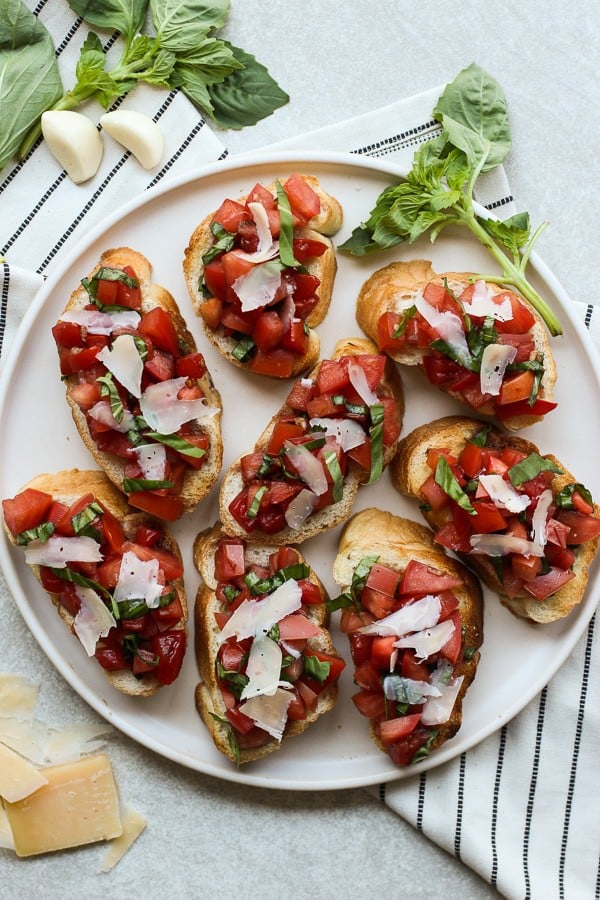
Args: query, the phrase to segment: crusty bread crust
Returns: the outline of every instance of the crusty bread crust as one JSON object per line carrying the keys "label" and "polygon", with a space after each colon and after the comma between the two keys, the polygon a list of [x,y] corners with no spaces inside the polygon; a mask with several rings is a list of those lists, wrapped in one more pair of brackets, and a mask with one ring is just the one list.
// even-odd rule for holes
{"label": "crusty bread crust", "polygon": [[[229,504],[244,487],[241,471],[241,457],[239,457],[225,474],[221,486],[219,502],[221,523],[228,534],[245,538],[249,542],[268,542],[280,545],[301,543],[310,538],[345,521],[350,515],[359,487],[368,477],[361,468],[349,459],[349,469],[344,481],[343,497],[340,501],[313,514],[298,529],[287,527],[272,536],[257,530],[246,534],[229,511]],[[394,363],[388,358],[381,386],[386,394],[395,398],[399,417],[402,422],[404,406],[402,385],[398,371]],[[346,355],[378,354],[377,347],[370,341],[363,338],[347,338],[339,341],[336,345],[332,358],[336,359]],[[267,447],[277,419],[282,416],[293,414],[293,410],[285,404],[272,419],[255,444],[254,452],[262,451]],[[384,451],[384,467],[391,463],[396,451],[397,441]],[[316,378],[318,365],[306,377]]]}
{"label": "crusty bread crust", "polygon": [[[459,295],[474,277],[471,273],[455,272],[436,274],[428,260],[412,260],[405,262],[394,262],[374,272],[362,287],[357,301],[356,316],[359,325],[367,335],[377,342],[377,324],[384,311],[400,312],[410,304],[416,293],[423,290],[429,282],[441,284],[446,280],[451,290]],[[519,298],[536,319],[531,329],[537,352],[543,353],[545,370],[539,389],[539,398],[551,401],[556,377],[556,368],[546,331],[542,320],[536,311],[520,294]],[[389,354],[399,363],[405,365],[422,365],[425,350],[418,348],[412,348]],[[511,430],[519,430],[541,420],[540,416],[522,415],[512,417],[503,421],[504,426]],[[478,409],[476,414],[494,418],[493,406],[489,402]],[[489,283],[490,290],[497,295],[507,288]],[[468,406],[456,391],[448,394]]]}
{"label": "crusty bread crust", "polygon": [[[221,430],[221,398],[208,371],[199,381],[208,405],[219,410],[214,416],[192,422],[192,429],[197,433],[208,434],[210,441],[205,462],[200,469],[187,468],[181,494],[184,512],[191,512],[209,492],[219,475],[222,463],[223,448]],[[196,351],[195,341],[187,326],[173,297],[164,287],[151,282],[151,265],[147,258],[138,252],[126,247],[105,250],[89,277],[103,266],[121,268],[129,265],[134,269],[139,280],[142,296],[142,312],[148,312],[159,305],[168,313],[175,327],[179,340],[186,345],[191,353]],[[98,464],[119,490],[123,490],[123,483],[126,461],[112,454],[99,449],[89,430],[85,414],[70,396],[70,387],[77,385],[77,375],[65,378],[66,395],[76,427],[84,443]],[[65,310],[81,310],[89,303],[89,296],[83,287],[79,286],[72,294]]]}
{"label": "crusty bread crust", "polygon": [[[335,234],[341,228],[343,217],[342,207],[336,199],[324,191],[316,177],[303,174],[304,179],[319,196],[321,203],[320,213],[311,219],[305,228],[297,229],[297,237],[317,240],[327,245],[327,249],[321,256],[311,260],[306,265],[306,271],[319,278],[321,283],[318,291],[319,301],[306,318],[306,323],[312,330],[325,319],[330,305],[337,265],[333,244],[327,236]],[[216,241],[210,227],[215,213],[213,212],[203,219],[192,234],[184,254],[183,269],[188,290],[195,313],[200,316],[204,298],[200,289],[204,268],[202,259]],[[249,369],[248,364],[237,360],[231,353],[237,341],[227,335],[222,327],[214,330],[204,325],[206,336],[213,346],[233,364],[242,369]],[[295,377],[315,365],[319,357],[320,345],[318,335],[311,330],[306,354],[295,359],[291,377]],[[274,182],[267,187],[274,195],[276,186]],[[237,202],[246,203],[246,195]]]}
{"label": "crusty bread crust", "polygon": [[[392,482],[398,491],[407,496],[419,499],[419,490],[431,472],[426,461],[428,448],[446,448],[454,455],[459,455],[466,441],[481,430],[483,423],[466,417],[449,416],[418,427],[400,442],[397,455],[391,467]],[[576,576],[545,601],[539,601],[526,592],[511,598],[507,596],[493,566],[486,557],[468,554],[458,554],[463,561],[479,575],[485,584],[500,595],[501,602],[517,615],[541,623],[548,623],[566,616],[583,598],[588,579],[588,568],[596,554],[600,537],[577,547],[573,570]],[[509,446],[527,454],[540,452],[536,444],[517,436],[507,434],[493,428],[489,432],[487,445],[500,449]],[[564,473],[554,475],[550,487],[555,494],[577,479],[552,454],[544,454],[545,458],[555,463]],[[451,514],[444,509],[439,511],[423,510],[423,516],[435,531],[449,520]],[[600,507],[595,506],[594,515],[600,515]]]}
{"label": "crusty bread crust", "polygon": [[[229,742],[230,727],[217,719],[225,719],[226,709],[216,675],[215,664],[219,647],[218,638],[220,630],[215,622],[215,613],[227,609],[216,599],[215,592],[217,585],[214,569],[214,555],[219,540],[226,534],[217,524],[196,537],[194,545],[194,561],[202,579],[197,595],[195,609],[195,642],[196,656],[201,682],[197,685],[195,693],[196,707],[217,748],[234,763],[244,764],[260,759],[281,748],[283,740],[303,732],[306,728],[334,706],[338,695],[337,683],[327,687],[320,693],[316,709],[308,712],[304,720],[292,721],[286,728],[282,742],[273,739],[261,747],[249,749],[240,749],[239,761]],[[307,640],[312,649],[331,654],[337,653],[327,630],[328,616],[325,606],[309,605],[303,607],[311,621],[323,629],[321,634]],[[278,549],[275,545],[255,545],[247,546],[246,556],[252,564],[266,565],[270,555]],[[319,586],[324,604],[328,597],[321,582],[311,568],[310,580]],[[300,554],[300,561],[306,561]]]}
{"label": "crusty bread crust", "polygon": [[[50,494],[57,500],[69,505],[90,492],[120,521],[128,540],[133,540],[135,532],[139,525],[146,524],[157,526],[163,531],[164,536],[157,546],[173,554],[181,561],[181,554],[177,543],[162,523],[144,513],[134,511],[127,503],[125,498],[113,485],[101,471],[72,469],[50,474],[40,474],[24,485],[21,491],[30,488]],[[146,697],[154,695],[162,686],[151,673],[138,678],[129,671],[110,671],[102,669],[104,675],[115,689],[129,696]],[[172,582],[184,612],[182,618],[172,629],[185,631],[188,617],[188,608],[183,576]],[[66,626],[71,631],[75,620],[60,603],[58,595],[47,592]],[[33,565],[32,570],[41,583],[39,566]],[[13,545],[15,540],[5,523],[5,530]]]}
{"label": "crusty bread crust", "polygon": [[[454,677],[463,675],[464,679],[450,718],[445,724],[436,727],[437,733],[431,744],[431,750],[438,748],[457,732],[462,720],[462,701],[475,675],[480,657],[479,650],[483,640],[483,609],[481,589],[476,578],[460,563],[446,555],[433,540],[431,532],[423,525],[375,508],[368,508],[354,515],[344,527],[333,569],[333,578],[343,591],[350,588],[354,570],[364,555],[377,555],[380,563],[402,574],[412,558],[445,574],[462,579],[464,585],[452,591],[458,601],[461,620],[464,630],[464,646],[476,651],[468,660],[462,660],[456,667]],[[372,723],[371,737],[380,749],[386,751]]]}

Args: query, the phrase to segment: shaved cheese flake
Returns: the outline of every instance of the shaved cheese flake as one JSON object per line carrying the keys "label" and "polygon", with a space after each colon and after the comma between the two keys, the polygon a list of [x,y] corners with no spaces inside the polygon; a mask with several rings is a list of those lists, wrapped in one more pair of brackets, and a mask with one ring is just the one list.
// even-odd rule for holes
{"label": "shaved cheese flake", "polygon": [[54,534],[45,543],[35,539],[25,546],[25,560],[30,565],[42,565],[54,568],[66,568],[69,562],[101,562],[103,558],[99,545],[93,538],[86,536],[67,537]]}
{"label": "shaved cheese flake", "polygon": [[219,636],[219,644],[234,636],[239,640],[260,635],[266,635],[271,628],[284,617],[294,612],[301,607],[302,597],[302,591],[295,579],[290,579],[261,600],[249,599],[242,602],[226,623]]}
{"label": "shaved cheese flake", "polygon": [[84,327],[88,333],[108,335],[116,330],[125,329],[136,330],[141,320],[140,314],[133,310],[125,310],[112,313],[101,312],[100,310],[65,310],[59,320],[73,323]]}
{"label": "shaved cheese flake", "polygon": [[121,817],[123,829],[123,833],[111,841],[103,861],[100,871],[103,873],[110,871],[121,859],[144,830],[147,825],[146,819],[138,812],[130,808],[126,808]]}
{"label": "shaved cheese flake", "polygon": [[363,444],[366,439],[366,435],[360,423],[355,420],[347,419],[323,418],[315,418],[310,420],[310,425],[312,429],[324,429],[324,435],[334,437],[338,444],[345,452]]}
{"label": "shaved cheese flake", "polygon": [[401,636],[413,631],[417,631],[437,625],[441,611],[441,603],[439,597],[435,595],[427,595],[413,603],[408,604],[386,617],[358,629],[361,634],[374,634],[384,636],[394,635]]}
{"label": "shaved cheese flake", "polygon": [[41,772],[7,746],[0,744],[0,797],[10,803],[15,803],[29,796],[48,782]]}
{"label": "shaved cheese flake", "polygon": [[480,280],[475,283],[473,295],[471,300],[463,304],[466,313],[478,317],[483,317],[490,316],[498,320],[503,322],[511,320],[513,317],[512,305],[508,296],[500,303],[493,302],[494,292],[491,287],[484,280]]}
{"label": "shaved cheese flake", "polygon": [[2,804],[0,802],[0,848],[4,849],[15,850],[14,842],[7,814]]}
{"label": "shaved cheese flake", "polygon": [[307,489],[303,489],[290,502],[285,512],[285,517],[286,523],[290,528],[295,529],[299,528],[306,521],[313,511],[318,503],[318,495]]}
{"label": "shaved cheese flake", "polygon": [[36,707],[39,690],[39,685],[22,676],[9,673],[0,673],[0,718],[13,716],[23,719],[31,718]]}
{"label": "shaved cheese flake", "polygon": [[314,380],[310,378],[304,377],[300,379],[300,383],[302,387],[308,388],[312,388],[314,385]]}
{"label": "shaved cheese flake", "polygon": [[153,480],[162,480],[165,478],[166,466],[166,448],[163,444],[154,443],[145,445],[139,445],[134,448],[136,456],[142,472],[143,478]]}
{"label": "shaved cheese flake", "polygon": [[192,400],[184,400],[178,399],[178,393],[186,384],[187,378],[183,376],[179,378],[170,379],[148,386],[141,397],[140,406],[142,414],[150,429],[161,434],[172,434],[178,431],[183,424],[192,420],[216,415],[220,410],[207,406],[204,398]]}
{"label": "shaved cheese flake", "polygon": [[100,597],[93,589],[75,585],[75,591],[81,605],[74,620],[73,628],[88,656],[93,656],[99,639],[106,636],[112,627],[116,627],[116,622],[113,616]]}
{"label": "shaved cheese flake", "polygon": [[438,689],[440,696],[427,699],[421,715],[421,723],[431,726],[443,724],[449,720],[465,676],[460,676],[456,678],[451,678],[447,681],[441,676],[446,668],[443,664],[431,674],[431,684]]}
{"label": "shaved cheese flake", "polygon": [[250,252],[239,250],[234,251],[236,256],[247,261],[255,263],[260,263],[273,259],[279,255],[279,242],[273,240],[272,236],[267,212],[262,203],[256,202],[252,202],[248,204],[248,208],[256,225],[258,238],[258,245],[256,251]]}
{"label": "shaved cheese flake", "polygon": [[240,300],[242,313],[259,309],[272,303],[281,283],[281,269],[278,259],[256,265],[247,273],[238,277],[232,284],[232,289]]}
{"label": "shaved cheese flake", "polygon": [[503,556],[515,553],[527,556],[537,556],[542,557],[544,553],[543,549],[539,544],[508,534],[492,534],[475,534],[470,537],[471,553],[492,556]]}
{"label": "shaved cheese flake", "polygon": [[348,364],[348,376],[351,383],[365,404],[371,406],[381,402],[376,393],[372,391],[368,384],[366,374],[363,368],[357,362],[351,361]]}
{"label": "shaved cheese flake", "polygon": [[49,737],[49,729],[44,723],[36,719],[22,720],[11,717],[0,719],[0,741],[5,744],[25,758],[39,766],[43,765],[49,761],[47,752]]}
{"label": "shaved cheese flake", "polygon": [[249,679],[241,694],[241,699],[244,700],[264,694],[272,696],[279,687],[282,658],[282,651],[278,643],[267,636],[262,636],[254,639],[250,649],[246,670],[246,674]]}
{"label": "shaved cheese flake", "polygon": [[289,459],[301,480],[306,484],[310,491],[318,496],[320,496],[328,490],[328,484],[323,464],[320,460],[316,457],[305,447],[299,444],[293,444],[289,441],[284,441],[284,448],[287,458]]}
{"label": "shaved cheese flake", "polygon": [[502,382],[507,366],[514,361],[517,354],[517,349],[511,346],[493,343],[486,346],[482,354],[480,374],[480,388],[482,393],[487,393],[493,396],[499,395]]}
{"label": "shaved cheese flake", "polygon": [[292,294],[288,292],[281,305],[279,313],[283,328],[283,333],[286,334],[294,321],[299,321],[299,319],[295,318],[296,306]]}
{"label": "shaved cheese flake", "polygon": [[456,353],[458,357],[466,359],[470,358],[470,352],[465,335],[462,321],[459,316],[450,311],[440,311],[426,301],[422,294],[418,292],[415,298],[415,305],[417,310],[430,325],[435,328],[439,335]]}
{"label": "shaved cheese flake", "polygon": [[66,726],[60,729],[49,728],[45,752],[45,763],[54,765],[67,763],[79,759],[82,755],[95,752],[105,745],[106,741],[103,737],[112,731],[112,727],[106,723],[101,724],[87,724]]}
{"label": "shaved cheese flake", "polygon": [[134,415],[128,410],[123,408],[123,413],[120,423],[115,419],[108,399],[104,399],[99,401],[90,408],[88,412],[91,418],[100,423],[120,433],[126,433],[131,429],[134,423]]}
{"label": "shaved cheese flake", "polygon": [[134,552],[128,551],[123,554],[117,583],[114,593],[114,598],[117,603],[125,600],[134,599],[144,600],[149,608],[158,607],[163,585],[158,584],[159,568],[159,561],[155,558],[148,560],[140,560]]}
{"label": "shaved cheese flake", "polygon": [[272,696],[264,695],[253,697],[240,705],[239,710],[253,720],[256,725],[264,730],[277,740],[281,741],[287,720],[287,711],[293,697],[290,691],[279,688]]}
{"label": "shaved cheese flake", "polygon": [[531,499],[525,494],[521,494],[514,488],[515,487],[498,474],[479,475],[479,481],[496,507],[517,514],[525,510],[530,505]]}
{"label": "shaved cheese flake", "polygon": [[136,398],[141,398],[141,383],[143,371],[143,362],[135,343],[133,336],[129,334],[121,334],[116,337],[112,343],[111,347],[105,347],[96,355],[98,360],[103,363],[121,385]]}
{"label": "shaved cheese flake", "polygon": [[449,619],[434,626],[412,634],[402,637],[394,643],[394,646],[400,648],[413,648],[418,659],[422,660],[427,658],[441,649],[453,635],[455,628],[455,623]]}
{"label": "shaved cheese flake", "polygon": [[551,490],[547,489],[542,492],[538,499],[536,507],[532,517],[532,536],[534,543],[543,547],[546,545],[548,539],[547,532],[547,523],[549,510],[553,503],[553,494]]}

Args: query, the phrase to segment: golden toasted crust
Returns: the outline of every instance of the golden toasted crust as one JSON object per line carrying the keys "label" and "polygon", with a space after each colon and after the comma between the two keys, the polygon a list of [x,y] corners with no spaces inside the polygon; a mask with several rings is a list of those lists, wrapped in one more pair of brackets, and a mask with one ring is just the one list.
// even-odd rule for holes
{"label": "golden toasted crust", "polygon": [[[268,542],[281,545],[301,543],[327,529],[334,527],[347,519],[351,512],[359,486],[368,478],[362,469],[350,460],[348,473],[345,478],[343,498],[337,503],[325,508],[310,516],[303,525],[296,529],[287,527],[274,535],[267,535],[258,530],[246,534],[229,511],[229,504],[244,487],[241,471],[241,456],[224,475],[220,492],[220,516],[224,529],[230,534],[245,538],[249,542]],[[404,406],[402,385],[397,368],[391,360],[387,360],[382,385],[387,395],[395,397],[400,422],[402,421]],[[336,359],[346,355],[376,354],[378,350],[372,342],[363,338],[346,338],[337,342],[332,358]],[[255,444],[254,452],[264,450],[268,445],[273,429],[278,418],[294,412],[285,404],[272,419]],[[384,452],[384,467],[390,463],[396,453],[397,441]],[[314,379],[318,371],[318,364],[307,376]]]}
{"label": "golden toasted crust", "polygon": [[[468,660],[464,660],[456,667],[455,676],[465,676],[449,721],[436,728],[436,735],[431,745],[432,750],[438,748],[457,732],[462,720],[462,701],[475,675],[480,656],[478,650],[483,640],[483,609],[481,589],[477,580],[465,567],[445,554],[433,540],[431,532],[420,524],[375,508],[368,508],[353,516],[344,527],[333,569],[333,578],[343,591],[350,587],[354,570],[364,555],[378,555],[378,562],[402,574],[412,558],[442,573],[462,579],[464,585],[452,591],[459,603],[459,610],[464,632],[464,646],[474,651]],[[374,725],[371,725],[371,737],[381,750],[385,750]]]}
{"label": "golden toasted crust", "polygon": [[[221,470],[223,449],[221,431],[221,398],[207,370],[200,382],[208,406],[219,409],[216,415],[191,422],[193,432],[208,434],[210,441],[205,462],[201,469],[187,468],[181,494],[184,512],[191,512],[208,493],[214,484]],[[89,277],[103,266],[119,268],[130,266],[136,271],[142,294],[142,311],[147,312],[158,306],[167,311],[175,327],[180,342],[187,346],[190,353],[197,351],[195,341],[187,326],[173,297],[164,287],[151,282],[151,264],[145,256],[129,248],[121,247],[105,251]],[[76,427],[84,443],[97,463],[116,486],[123,491],[126,461],[112,454],[99,449],[89,430],[84,412],[70,396],[70,389],[78,384],[77,374],[65,379],[66,395]],[[80,310],[89,304],[89,296],[81,285],[72,294],[65,310]]]}
{"label": "golden toasted crust", "polygon": [[[69,506],[89,492],[117,518],[123,527],[126,539],[133,540],[137,528],[143,524],[161,528],[164,536],[157,546],[173,554],[181,561],[181,555],[178,545],[163,523],[143,513],[132,510],[125,498],[106,477],[103,472],[73,469],[50,474],[38,475],[21,488],[19,492],[30,488],[50,494],[59,501]],[[102,669],[104,675],[115,688],[128,696],[147,697],[156,693],[162,685],[150,673],[138,679],[129,671],[110,671]],[[181,604],[183,615],[179,622],[172,629],[185,631],[188,617],[187,601],[183,577],[172,582]],[[66,626],[72,631],[74,617],[60,604],[58,595],[47,592]],[[32,570],[41,583],[39,566],[33,565]],[[17,543],[4,522],[6,532],[12,543]]]}
{"label": "golden toasted crust", "polygon": [[[322,189],[317,178],[307,175],[302,175],[319,196],[321,203],[321,212],[311,219],[306,227],[297,230],[297,237],[317,240],[327,246],[326,252],[305,264],[307,272],[318,277],[321,283],[318,291],[319,301],[306,318],[307,325],[314,328],[324,320],[329,309],[337,265],[333,244],[327,236],[335,234],[342,225],[343,215],[341,206],[337,200]],[[203,257],[214,244],[215,239],[210,227],[214,216],[214,211],[200,223],[192,234],[184,254],[183,269],[188,290],[195,313],[200,316],[204,298],[200,288],[204,272]],[[249,365],[236,359],[231,353],[237,341],[228,336],[222,327],[214,330],[205,325],[206,336],[214,347],[233,364],[242,369],[248,369]],[[319,357],[320,345],[318,335],[311,331],[306,354],[295,359],[291,377],[295,377],[315,365]],[[275,195],[275,182],[267,187]],[[243,204],[247,200],[244,195],[238,201]]]}
{"label": "golden toasted crust", "polygon": [[[436,274],[428,260],[413,260],[406,262],[394,262],[375,272],[362,286],[357,302],[356,314],[357,322],[369,337],[377,342],[377,323],[384,312],[400,312],[409,306],[416,293],[423,290],[429,282],[443,284],[445,280],[453,292],[458,295],[476,276],[463,272],[451,272]],[[519,296],[520,301],[528,308],[536,320],[531,330],[537,352],[544,354],[545,371],[539,389],[539,398],[551,401],[556,377],[556,369],[543,321],[535,310],[523,297]],[[424,350],[410,347],[403,351],[391,353],[392,358],[404,365],[422,365]],[[503,425],[510,430],[518,430],[538,422],[543,417],[530,415],[520,415],[504,420]],[[494,413],[492,405],[488,403],[478,409],[478,415],[493,417]],[[502,293],[507,288],[489,283],[488,286],[493,293]],[[450,396],[466,404],[457,392],[448,392]]]}
{"label": "golden toasted crust", "polygon": [[[407,496],[419,499],[421,486],[431,473],[426,461],[428,448],[446,448],[454,455],[459,455],[467,440],[481,430],[483,423],[466,417],[449,416],[416,428],[400,442],[397,455],[391,467],[392,482],[398,491]],[[517,615],[541,623],[547,623],[565,617],[583,598],[588,579],[588,568],[596,553],[600,538],[578,546],[573,569],[576,576],[545,601],[539,601],[526,592],[511,598],[507,596],[493,566],[486,557],[468,554],[458,554],[482,579],[490,588],[498,593],[503,604]],[[507,446],[528,454],[541,452],[535,444],[517,436],[492,428],[489,433],[487,445],[500,449]],[[564,473],[554,475],[550,487],[555,494],[577,480],[553,454],[545,454],[544,458],[552,461]],[[425,509],[422,514],[431,527],[437,530],[450,519],[450,513],[444,509],[437,512]],[[600,507],[595,506],[595,515],[600,515]]]}
{"label": "golden toasted crust", "polygon": [[[202,682],[197,685],[195,693],[196,707],[217,748],[234,763],[243,764],[260,759],[281,748],[282,742],[273,739],[261,747],[249,749],[240,749],[238,758],[230,743],[231,728],[217,719],[225,719],[226,709],[216,675],[215,664],[219,647],[219,629],[215,620],[215,613],[226,611],[226,607],[218,601],[215,595],[217,584],[214,573],[214,556],[219,540],[227,534],[217,525],[199,534],[194,542],[194,562],[202,578],[196,599],[195,612],[195,643],[197,664]],[[323,690],[319,696],[317,707],[307,713],[306,719],[290,722],[286,729],[283,740],[301,733],[318,718],[334,706],[338,695],[338,684],[333,684]],[[304,607],[309,619],[323,629],[321,634],[309,639],[308,644],[311,648],[330,654],[337,654],[327,629],[328,617],[325,606],[311,605]],[[255,545],[247,547],[246,556],[254,564],[268,565],[269,556],[278,549],[275,545]],[[319,586],[324,603],[328,598],[322,583],[311,568],[310,580]],[[300,561],[305,562],[304,558],[300,554]]]}

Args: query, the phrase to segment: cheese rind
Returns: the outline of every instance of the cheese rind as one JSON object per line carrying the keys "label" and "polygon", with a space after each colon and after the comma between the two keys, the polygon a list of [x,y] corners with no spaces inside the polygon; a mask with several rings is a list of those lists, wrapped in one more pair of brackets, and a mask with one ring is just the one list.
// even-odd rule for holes
{"label": "cheese rind", "polygon": [[48,782],[33,794],[17,802],[6,804],[6,810],[12,832],[17,855],[23,857],[67,848],[117,837],[123,833],[117,790],[109,758],[104,754],[98,754],[72,763],[47,768],[43,771]]}
{"label": "cheese rind", "polygon": [[40,771],[4,744],[0,744],[0,797],[12,803],[23,800],[43,786],[47,784],[47,780]]}

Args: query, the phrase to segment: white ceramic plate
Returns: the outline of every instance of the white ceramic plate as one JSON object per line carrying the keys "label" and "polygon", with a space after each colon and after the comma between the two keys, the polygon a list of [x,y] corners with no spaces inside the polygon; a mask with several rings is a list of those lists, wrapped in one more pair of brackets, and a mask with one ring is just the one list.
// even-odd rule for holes
{"label": "white ceramic plate", "polygon": [[[236,198],[259,181],[267,183],[292,171],[311,172],[344,204],[345,224],[335,243],[341,243],[368,214],[378,194],[399,172],[392,164],[338,154],[285,154],[270,158],[245,158],[242,163],[221,163],[142,195],[92,232],[57,267],[26,316],[0,381],[0,498],[12,497],[35,474],[74,467],[95,467],[74,427],[64,397],[51,330],[74,287],[107,248],[125,244],[144,253],[154,263],[154,279],[168,288],[178,300],[222,394],[224,409],[224,469],[240,454],[249,450],[290,387],[234,369],[212,350],[192,312],[182,276],[182,253],[196,224],[226,197]],[[352,665],[346,666],[336,709],[263,761],[238,769],[217,752],[194,708],[193,695],[197,677],[192,638],[179,681],[148,700],[133,700],[114,691],[75,638],[69,634],[18,552],[2,537],[0,557],[10,588],[29,628],[60,673],[97,712],[140,743],[188,767],[228,780],[267,787],[306,790],[353,787],[396,779],[439,764],[472,747],[515,715],[550,680],[582,633],[598,601],[600,584],[595,565],[586,597],[567,619],[541,629],[514,617],[486,592],[485,639],[478,673],[464,704],[464,720],[458,735],[416,768],[398,769],[370,741],[367,722],[353,709]],[[538,259],[532,261],[532,280],[560,316],[565,335],[554,342],[559,375],[557,390],[559,409],[526,433],[544,452],[553,451],[581,481],[594,490],[597,445],[584,437],[600,433],[600,368],[586,333],[571,317],[566,292]],[[341,255],[329,317],[319,329],[323,357],[330,354],[338,338],[360,334],[353,314],[358,289],[371,272],[395,258],[430,257],[436,270],[491,271],[490,258],[470,235],[447,230],[434,246],[425,241],[360,261]],[[429,387],[417,372],[402,370],[406,402],[404,434],[422,422],[465,409]],[[194,535],[217,518],[217,488],[198,510],[173,528],[183,550],[188,596],[193,599],[199,582],[190,555]],[[360,492],[356,509],[375,505],[419,520],[418,506],[396,494],[386,473],[379,483]],[[304,544],[303,551],[334,597],[337,591],[330,574],[340,529],[336,529]],[[333,627],[337,648],[349,659],[347,640]]]}

